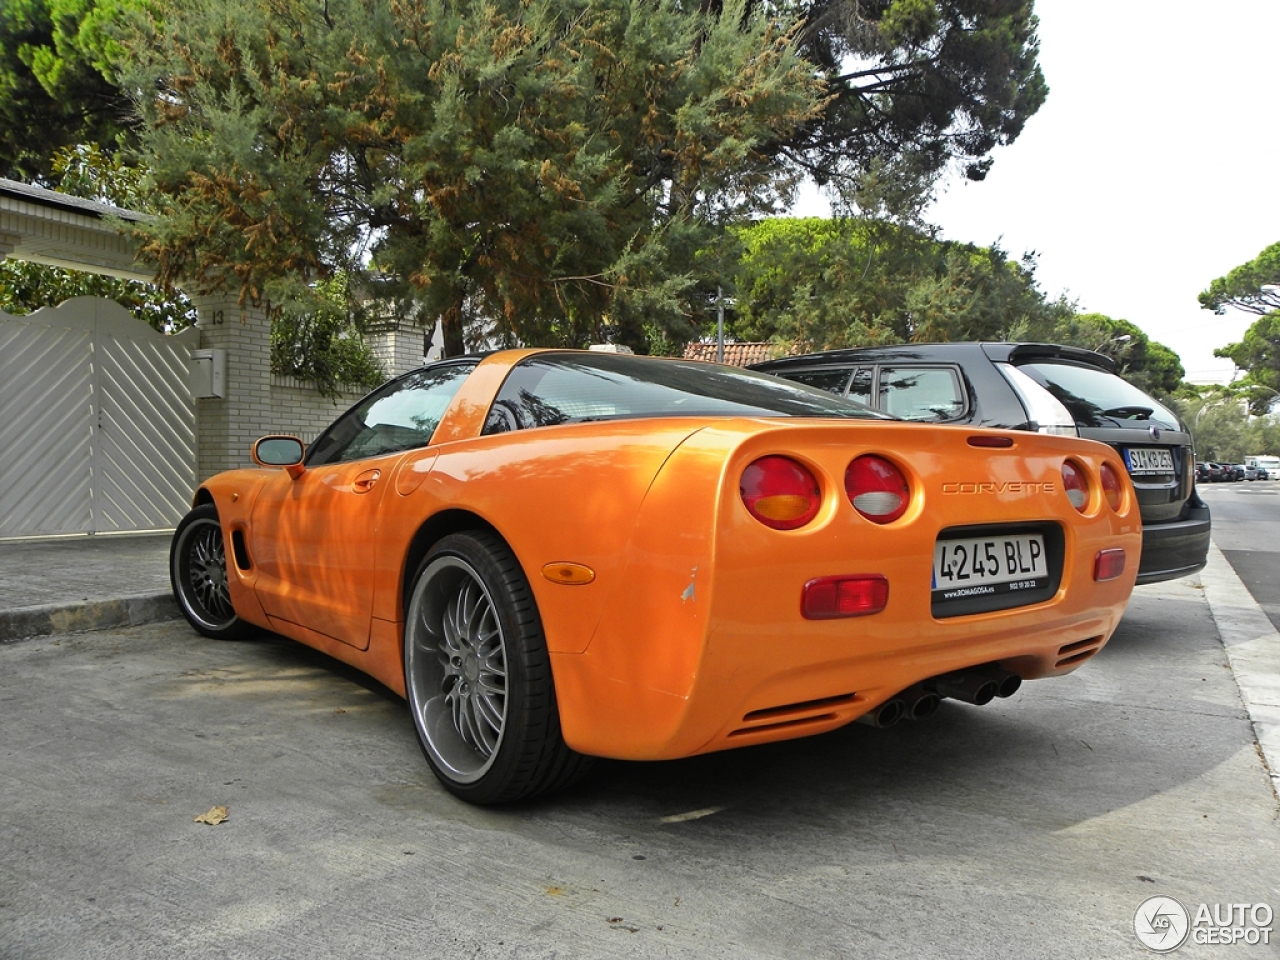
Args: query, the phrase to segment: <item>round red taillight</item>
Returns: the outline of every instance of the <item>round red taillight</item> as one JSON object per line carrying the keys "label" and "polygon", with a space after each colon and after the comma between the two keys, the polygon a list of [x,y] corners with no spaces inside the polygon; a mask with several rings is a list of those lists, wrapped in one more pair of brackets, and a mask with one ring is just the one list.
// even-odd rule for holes
{"label": "round red taillight", "polygon": [[1089,490],[1086,476],[1082,468],[1069,460],[1063,462],[1062,471],[1064,490],[1070,503],[1081,513],[1085,510],[1089,501]]}
{"label": "round red taillight", "polygon": [[905,513],[910,501],[910,489],[905,476],[899,468],[887,459],[873,455],[864,455],[851,462],[846,471],[845,487],[848,498],[860,515],[876,523],[888,523],[899,518]]}
{"label": "round red taillight", "polygon": [[821,504],[821,492],[816,478],[804,465],[787,457],[773,455],[761,458],[750,464],[743,473],[740,483],[740,494],[748,512],[760,522],[774,529],[791,530],[804,526],[816,516]]}
{"label": "round red taillight", "polygon": [[1103,497],[1113,511],[1118,512],[1123,501],[1123,486],[1117,471],[1110,463],[1103,463],[1100,469],[1100,478]]}

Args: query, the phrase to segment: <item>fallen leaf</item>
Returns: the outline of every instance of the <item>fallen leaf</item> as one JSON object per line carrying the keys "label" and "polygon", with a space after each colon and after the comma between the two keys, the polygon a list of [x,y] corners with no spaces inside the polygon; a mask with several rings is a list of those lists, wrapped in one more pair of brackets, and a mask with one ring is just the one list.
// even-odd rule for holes
{"label": "fallen leaf", "polygon": [[229,811],[228,807],[219,805],[213,807],[207,812],[192,818],[194,822],[216,825],[221,823],[228,819]]}
{"label": "fallen leaf", "polygon": [[724,806],[713,806],[684,813],[676,814],[659,818],[659,822],[664,823],[681,823],[703,818],[721,812],[727,808]]}

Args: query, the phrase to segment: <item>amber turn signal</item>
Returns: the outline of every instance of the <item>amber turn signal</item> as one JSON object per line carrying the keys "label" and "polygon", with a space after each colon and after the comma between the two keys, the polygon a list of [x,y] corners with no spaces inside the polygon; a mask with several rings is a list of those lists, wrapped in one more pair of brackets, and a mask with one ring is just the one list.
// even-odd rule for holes
{"label": "amber turn signal", "polygon": [[567,585],[581,585],[591,583],[595,578],[595,572],[590,568],[581,564],[570,562],[557,562],[544,565],[541,570],[543,577],[552,582]]}

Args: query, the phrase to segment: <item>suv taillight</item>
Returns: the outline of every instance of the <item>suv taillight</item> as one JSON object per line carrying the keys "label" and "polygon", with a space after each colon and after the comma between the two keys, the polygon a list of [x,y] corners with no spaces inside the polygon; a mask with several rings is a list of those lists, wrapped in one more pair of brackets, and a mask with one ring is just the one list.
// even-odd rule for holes
{"label": "suv taillight", "polygon": [[1066,406],[1044,387],[1011,363],[994,363],[1018,397],[1038,432],[1055,435],[1079,436],[1079,432],[1074,419]]}

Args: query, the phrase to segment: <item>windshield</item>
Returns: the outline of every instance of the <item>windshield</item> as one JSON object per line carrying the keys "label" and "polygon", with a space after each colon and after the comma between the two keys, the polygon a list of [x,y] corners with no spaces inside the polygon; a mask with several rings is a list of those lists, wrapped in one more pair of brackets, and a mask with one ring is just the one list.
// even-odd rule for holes
{"label": "windshield", "polygon": [[811,387],[743,369],[684,361],[612,354],[551,353],[532,356],[512,369],[494,404],[485,433],[586,421],[661,416],[832,417],[866,419],[890,419],[862,404]]}
{"label": "windshield", "polygon": [[1171,430],[1182,430],[1179,419],[1172,411],[1144,392],[1116,375],[1094,367],[1052,362],[1021,363],[1018,368],[1047,389],[1069,410],[1077,425],[1083,427],[1137,426],[1149,423]]}

